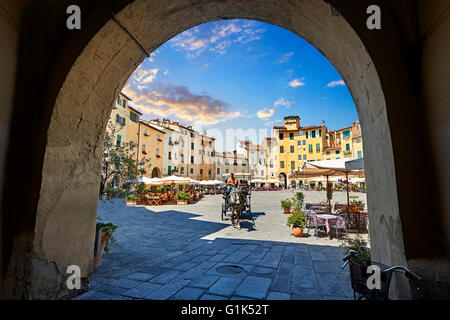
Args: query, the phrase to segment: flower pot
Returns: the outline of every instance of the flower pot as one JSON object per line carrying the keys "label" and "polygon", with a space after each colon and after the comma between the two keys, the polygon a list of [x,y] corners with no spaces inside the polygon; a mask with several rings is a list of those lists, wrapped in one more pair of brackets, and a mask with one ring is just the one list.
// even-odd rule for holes
{"label": "flower pot", "polygon": [[290,214],[290,209],[292,208],[288,207],[285,207],[284,210],[285,215],[286,214]]}
{"label": "flower pot", "polygon": [[109,234],[105,232],[102,232],[101,235],[101,241],[100,252],[98,256],[94,257],[94,269],[98,267],[100,264],[101,259],[103,254],[105,245],[107,240],[109,236]]}
{"label": "flower pot", "polygon": [[186,205],[188,202],[188,200],[178,200],[176,201],[177,205],[179,204],[184,205]]}
{"label": "flower pot", "polygon": [[303,233],[303,228],[297,227],[294,226],[292,229],[293,233],[295,237],[302,237]]}

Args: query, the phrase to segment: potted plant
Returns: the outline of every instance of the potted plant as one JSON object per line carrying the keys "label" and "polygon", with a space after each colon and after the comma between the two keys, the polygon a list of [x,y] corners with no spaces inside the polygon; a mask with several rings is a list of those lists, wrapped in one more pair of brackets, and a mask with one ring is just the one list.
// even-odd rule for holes
{"label": "potted plant", "polygon": [[349,254],[351,250],[355,251],[357,256],[364,262],[368,265],[372,264],[371,263],[371,253],[367,243],[360,235],[357,235],[354,239],[350,239],[349,238],[348,243],[340,245],[345,249],[345,254],[347,255]]}
{"label": "potted plant", "polygon": [[95,257],[94,258],[94,268],[97,268],[100,264],[101,259],[104,251],[109,252],[109,246],[115,242],[116,240],[113,235],[113,234],[116,230],[118,226],[111,223],[97,223],[97,228],[101,230],[101,241],[100,250],[99,254]]}
{"label": "potted plant", "polygon": [[287,226],[292,226],[292,229],[294,236],[298,237],[302,237],[303,233],[303,230],[306,225],[306,218],[302,213],[301,211],[293,214],[288,217],[287,222]]}
{"label": "potted plant", "polygon": [[358,208],[358,209],[363,210],[364,210],[365,206],[365,203],[363,201],[359,200],[352,200],[350,203]]}
{"label": "potted plant", "polygon": [[126,204],[129,205],[136,205],[137,197],[135,194],[130,194],[126,196]]}
{"label": "potted plant", "polygon": [[189,194],[185,192],[177,192],[176,196],[177,202],[175,203],[180,204],[187,204],[189,199]]}
{"label": "potted plant", "polygon": [[291,199],[284,199],[286,200],[281,200],[281,208],[283,208],[285,214],[289,214],[290,212],[290,210],[293,205],[293,203]]}
{"label": "potted plant", "polygon": [[294,212],[297,211],[301,211],[303,207],[304,199],[304,194],[301,192],[296,192],[294,197],[292,197],[293,206],[294,210]]}

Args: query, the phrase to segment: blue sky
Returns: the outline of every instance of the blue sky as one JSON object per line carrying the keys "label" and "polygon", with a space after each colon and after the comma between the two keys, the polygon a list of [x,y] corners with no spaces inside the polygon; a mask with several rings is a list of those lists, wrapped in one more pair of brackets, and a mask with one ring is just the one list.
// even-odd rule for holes
{"label": "blue sky", "polygon": [[[192,125],[198,130],[207,130],[208,134],[217,137],[224,134],[227,129],[254,130],[258,132],[255,143],[262,142],[263,137],[271,135],[271,130],[274,125],[281,125],[284,115],[300,115],[301,126],[320,125],[324,119],[327,127],[332,130],[341,128],[358,120],[356,109],[350,94],[341,77],[331,64],[310,44],[288,30],[265,23],[249,20],[227,20],[203,24],[190,29],[176,36],[161,46],[137,68],[122,90],[133,99],[132,105],[142,111],[146,120],[157,118],[168,118],[187,125]],[[231,141],[218,140],[216,150],[233,149]]]}

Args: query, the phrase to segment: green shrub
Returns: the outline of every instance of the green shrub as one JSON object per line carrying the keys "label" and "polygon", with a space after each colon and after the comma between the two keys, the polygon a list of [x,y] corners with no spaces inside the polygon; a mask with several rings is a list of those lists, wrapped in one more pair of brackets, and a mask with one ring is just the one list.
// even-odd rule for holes
{"label": "green shrub", "polygon": [[371,262],[371,253],[367,243],[360,235],[356,235],[355,239],[349,239],[347,244],[342,244],[341,247],[345,248],[345,253],[347,256],[350,252],[350,250],[354,250],[356,253],[365,263],[370,264]]}
{"label": "green shrub", "polygon": [[126,200],[129,201],[135,201],[137,200],[137,196],[134,194],[130,194],[126,196]]}
{"label": "green shrub", "polygon": [[104,250],[105,250],[105,252],[109,253],[109,245],[113,244],[116,240],[114,236],[113,237],[113,233],[117,230],[118,226],[111,223],[99,223],[97,224],[98,228],[102,230],[102,232],[106,232],[109,236],[107,239]]}
{"label": "green shrub", "polygon": [[303,207],[304,199],[304,194],[301,192],[297,192],[293,198],[292,196],[293,208],[294,206],[294,211],[299,212],[301,212]]}
{"label": "green shrub", "polygon": [[284,199],[286,200],[281,200],[281,208],[290,208],[294,205],[293,204],[292,200],[288,199]]}
{"label": "green shrub", "polygon": [[177,192],[176,196],[177,200],[189,200],[189,194],[185,192]]}
{"label": "green shrub", "polygon": [[303,228],[306,226],[306,218],[303,214],[297,213],[290,215],[287,219],[287,226],[291,226]]}

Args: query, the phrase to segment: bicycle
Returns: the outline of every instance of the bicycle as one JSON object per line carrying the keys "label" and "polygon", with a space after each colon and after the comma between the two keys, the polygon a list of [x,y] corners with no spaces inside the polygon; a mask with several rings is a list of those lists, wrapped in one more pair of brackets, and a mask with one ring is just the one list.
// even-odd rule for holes
{"label": "bicycle", "polygon": [[359,300],[389,300],[389,290],[393,272],[400,272],[406,276],[412,286],[415,290],[413,297],[421,299],[420,285],[421,277],[406,267],[402,266],[389,266],[375,262],[371,262],[371,265],[377,265],[380,269],[380,289],[369,289],[367,285],[367,280],[371,274],[367,274],[367,268],[370,266],[358,256],[354,250],[350,250],[348,255],[343,260],[345,262],[341,268],[343,270],[348,263],[351,280],[351,285],[354,292],[354,300],[356,300],[356,293],[360,295]]}

